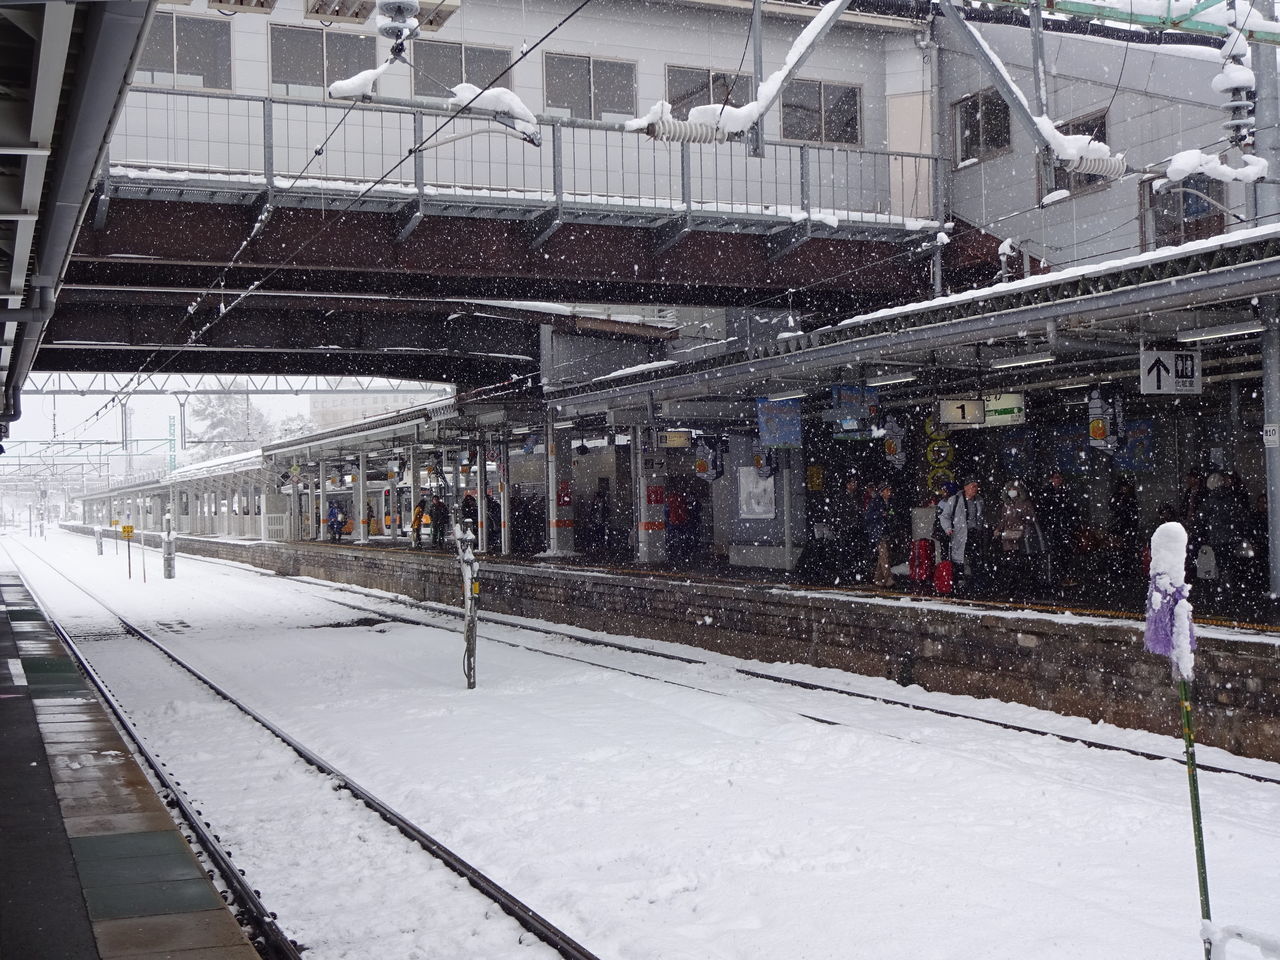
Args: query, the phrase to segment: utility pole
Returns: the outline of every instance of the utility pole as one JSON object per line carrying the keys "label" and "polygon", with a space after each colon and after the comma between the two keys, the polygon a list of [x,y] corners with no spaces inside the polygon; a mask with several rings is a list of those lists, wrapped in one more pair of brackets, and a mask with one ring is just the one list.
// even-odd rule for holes
{"label": "utility pole", "polygon": [[[760,88],[764,78],[763,71],[763,0],[753,0],[751,31],[753,54],[753,75],[754,79],[753,98],[760,97]],[[764,139],[763,124],[764,118],[760,117],[752,127],[749,136],[749,150],[753,157],[762,158],[764,154]]]}
{"label": "utility pole", "polygon": [[[1276,48],[1269,44],[1253,44],[1252,62],[1256,80],[1255,153],[1269,163],[1272,176],[1280,173],[1280,130],[1280,83],[1277,78]],[[1280,297],[1270,296],[1261,299],[1257,308],[1264,327],[1262,333],[1262,381],[1264,425],[1280,425]],[[1270,593],[1280,597],[1280,447],[1264,446],[1268,511]],[[1258,226],[1275,222],[1280,214],[1280,185],[1269,178],[1253,184],[1255,213]],[[1275,11],[1274,0],[1257,0],[1254,9],[1263,20],[1272,21]]]}

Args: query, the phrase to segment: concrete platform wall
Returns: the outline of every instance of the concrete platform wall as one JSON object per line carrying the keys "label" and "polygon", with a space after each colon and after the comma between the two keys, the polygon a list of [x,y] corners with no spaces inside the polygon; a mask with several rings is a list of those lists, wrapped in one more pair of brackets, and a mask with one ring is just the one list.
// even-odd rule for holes
{"label": "concrete platform wall", "polygon": [[[918,684],[925,689],[1016,702],[1060,713],[1178,736],[1180,731],[1177,703],[1167,661],[1144,652],[1139,625],[1024,616],[988,608],[880,601],[831,592],[780,591],[766,585],[695,582],[686,577],[628,575],[526,564],[482,563],[482,609],[588,628],[682,643],[756,660],[804,663]],[[1197,740],[1241,754],[1280,762],[1280,641],[1201,638],[1194,693]],[[179,552],[240,562],[280,573],[391,591],[417,599],[460,605],[460,579],[456,562],[436,555],[305,543],[235,542],[181,537]],[[158,546],[158,536],[149,533],[147,543]],[[91,535],[93,528],[66,526]]]}

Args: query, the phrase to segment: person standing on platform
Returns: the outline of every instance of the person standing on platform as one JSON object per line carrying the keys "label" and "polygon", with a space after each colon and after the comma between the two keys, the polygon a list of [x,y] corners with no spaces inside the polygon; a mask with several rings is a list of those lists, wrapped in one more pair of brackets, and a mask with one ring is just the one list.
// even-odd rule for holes
{"label": "person standing on platform", "polygon": [[1047,482],[1034,498],[1037,516],[1046,541],[1046,549],[1049,559],[1048,579],[1051,587],[1065,586],[1071,583],[1073,561],[1079,533],[1080,512],[1073,492],[1066,484],[1063,472],[1054,468],[1048,475]]}
{"label": "person standing on platform", "polygon": [[499,500],[486,490],[485,499],[488,551],[497,553],[501,551],[502,524],[501,507]]}
{"label": "person standing on platform", "polygon": [[411,521],[412,543],[413,549],[421,549],[421,529],[427,517],[428,506],[426,497],[424,496],[419,500],[414,509]]}
{"label": "person standing on platform", "polygon": [[343,515],[335,501],[330,501],[327,514],[327,522],[329,533],[329,542],[334,543],[340,542],[343,520]]}
{"label": "person standing on platform", "polygon": [[446,532],[450,517],[449,509],[440,495],[436,493],[433,497],[429,512],[431,526],[432,546],[438,548],[443,547],[446,539]]}
{"label": "person standing on platform", "polygon": [[1014,479],[1005,486],[1000,519],[993,530],[995,542],[999,544],[998,552],[999,564],[1008,573],[1001,581],[1012,595],[1018,595],[1040,577],[1040,563],[1045,552],[1044,538],[1038,523],[1036,509],[1022,481]]}
{"label": "person standing on platform", "polygon": [[878,486],[877,495],[868,506],[865,517],[864,537],[874,556],[874,567],[873,582],[879,587],[893,587],[894,579],[891,569],[891,539],[896,535],[898,526],[896,509],[893,503],[893,486],[886,482]]}
{"label": "person standing on platform", "polygon": [[972,590],[981,577],[985,533],[984,503],[980,495],[980,481],[969,477],[962,485],[959,491],[942,502],[938,508],[940,527],[949,545],[949,557],[957,568],[956,592]]}

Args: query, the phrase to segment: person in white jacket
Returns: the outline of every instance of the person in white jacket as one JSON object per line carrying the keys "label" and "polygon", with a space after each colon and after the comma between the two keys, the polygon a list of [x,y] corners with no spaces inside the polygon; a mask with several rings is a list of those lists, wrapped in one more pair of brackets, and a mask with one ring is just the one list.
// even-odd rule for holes
{"label": "person in white jacket", "polygon": [[938,504],[938,525],[948,543],[948,556],[956,566],[956,575],[972,582],[976,555],[985,534],[985,525],[980,483],[976,478],[968,478],[958,492]]}

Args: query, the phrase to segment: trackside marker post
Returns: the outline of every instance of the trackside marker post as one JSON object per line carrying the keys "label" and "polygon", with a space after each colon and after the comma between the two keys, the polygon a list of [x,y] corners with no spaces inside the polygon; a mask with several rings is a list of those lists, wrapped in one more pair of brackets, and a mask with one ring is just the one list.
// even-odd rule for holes
{"label": "trackside marker post", "polygon": [[[1169,657],[1174,677],[1178,685],[1182,731],[1184,740],[1201,910],[1202,924],[1208,924],[1211,916],[1191,712],[1190,682],[1193,676],[1195,640],[1191,605],[1187,599],[1190,589],[1185,580],[1185,567],[1188,536],[1181,524],[1170,522],[1159,526],[1151,538],[1151,559],[1144,642],[1150,652]],[[1211,960],[1212,942],[1204,939],[1205,960]]]}
{"label": "trackside marker post", "polygon": [[480,588],[478,573],[478,562],[473,551],[475,536],[471,528],[472,520],[464,520],[465,527],[454,524],[454,533],[463,582],[464,640],[464,674],[467,680],[467,689],[476,688],[476,626]]}

